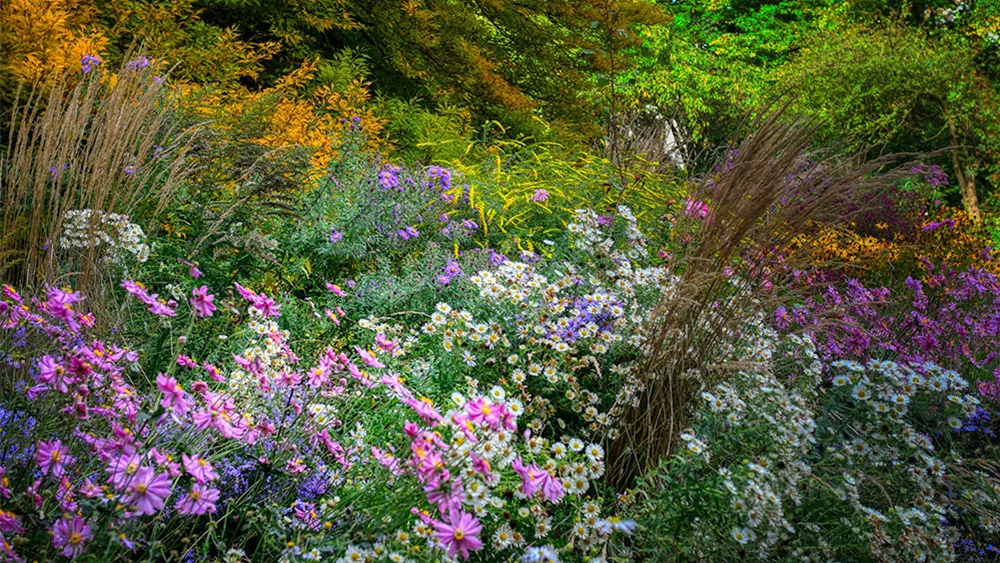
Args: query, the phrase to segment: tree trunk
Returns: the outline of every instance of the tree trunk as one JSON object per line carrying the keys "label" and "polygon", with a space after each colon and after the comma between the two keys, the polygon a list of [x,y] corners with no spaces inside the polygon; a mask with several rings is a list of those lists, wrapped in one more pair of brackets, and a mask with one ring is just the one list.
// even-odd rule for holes
{"label": "tree trunk", "polygon": [[952,142],[951,152],[953,165],[957,178],[963,207],[975,225],[980,226],[982,222],[981,213],[979,208],[975,185],[975,172],[966,173],[962,167],[962,160],[959,155],[959,142],[956,128],[952,119],[948,119],[948,125],[950,130]]}

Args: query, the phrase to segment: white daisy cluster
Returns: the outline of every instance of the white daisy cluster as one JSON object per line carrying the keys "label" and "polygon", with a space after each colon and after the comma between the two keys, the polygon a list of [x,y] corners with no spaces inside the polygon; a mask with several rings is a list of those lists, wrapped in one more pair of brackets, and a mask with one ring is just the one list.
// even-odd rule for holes
{"label": "white daisy cluster", "polygon": [[62,230],[59,243],[62,248],[79,248],[83,249],[105,247],[107,258],[116,265],[123,265],[129,256],[139,263],[147,261],[150,255],[150,248],[145,242],[145,233],[141,227],[131,222],[127,216],[91,209],[65,211],[63,218]]}
{"label": "white daisy cluster", "polygon": [[[259,362],[267,382],[276,378],[282,373],[295,368],[289,363],[285,343],[291,334],[286,330],[281,330],[273,319],[252,315],[248,322],[252,340],[251,345],[244,349],[240,355],[252,362]],[[226,380],[230,390],[236,397],[247,397],[247,406],[251,406],[260,396],[260,378],[244,369],[235,369]]]}
{"label": "white daisy cluster", "polygon": [[583,276],[569,263],[559,264],[556,279],[538,274],[536,266],[519,262],[507,262],[494,271],[482,271],[468,278],[478,289],[491,322],[477,320],[470,311],[454,309],[446,303],[439,303],[422,330],[423,336],[438,335],[446,352],[457,354],[468,367],[475,367],[487,364],[502,366],[515,386],[524,387],[539,385],[548,388],[550,392],[539,392],[536,405],[544,413],[553,399],[568,399],[573,410],[583,416],[593,430],[610,429],[614,416],[600,411],[599,396],[584,384],[582,374],[595,373],[599,379],[606,373],[622,379],[633,370],[633,362],[611,362],[612,351],[626,349],[642,354],[649,308],[640,305],[638,293],[644,291],[656,295],[669,289],[676,281],[665,268],[639,268],[626,261],[598,276]]}
{"label": "white daisy cluster", "polygon": [[[769,369],[739,372],[727,382],[703,390],[695,431],[685,432],[681,456],[715,473],[732,505],[730,540],[742,550],[753,549],[761,559],[773,558],[778,545],[804,560],[844,559],[845,553],[831,549],[827,538],[842,534],[857,538],[857,544],[877,560],[948,560],[955,556],[954,529],[942,524],[958,517],[954,496],[976,498],[976,504],[987,509],[974,518],[986,535],[1000,533],[1000,480],[963,460],[954,458],[946,446],[948,439],[977,408],[978,400],[967,392],[967,383],[956,373],[932,364],[907,366],[887,361],[840,361],[830,364],[832,379],[825,378],[812,339],[792,336],[781,346],[783,360],[799,367],[794,374],[777,376]],[[706,523],[695,525],[706,539],[702,547],[704,557],[718,556],[720,547]],[[754,444],[750,456],[732,449]],[[706,465],[719,458],[719,466]]]}
{"label": "white daisy cluster", "polygon": [[[599,253],[615,259],[640,260],[646,257],[647,249],[646,240],[638,225],[638,221],[630,209],[624,205],[619,205],[613,217],[599,215],[592,209],[576,209],[576,220],[567,225],[567,229],[572,235],[576,235],[574,244],[576,248],[591,253]],[[624,237],[615,237],[609,231],[609,222],[619,220],[624,223]]]}

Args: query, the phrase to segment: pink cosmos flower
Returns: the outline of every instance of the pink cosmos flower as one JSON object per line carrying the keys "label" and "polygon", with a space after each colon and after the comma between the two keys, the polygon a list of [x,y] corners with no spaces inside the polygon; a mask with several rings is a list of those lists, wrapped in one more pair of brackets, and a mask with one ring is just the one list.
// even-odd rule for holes
{"label": "pink cosmos flower", "polygon": [[1,287],[6,297],[16,302],[20,302],[21,298],[20,294],[11,286],[9,284],[5,284]]}
{"label": "pink cosmos flower", "polygon": [[150,449],[149,454],[159,468],[164,469],[167,471],[171,478],[173,478],[181,475],[180,467],[169,454],[165,454],[154,447]]}
{"label": "pink cosmos flower", "polygon": [[463,412],[452,412],[451,419],[456,428],[457,428],[464,434],[465,438],[475,443],[479,441],[475,434],[475,425],[469,419],[468,415]]}
{"label": "pink cosmos flower", "polygon": [[176,361],[179,366],[186,367],[192,369],[198,368],[198,365],[193,359],[188,356],[182,354],[177,356]]}
{"label": "pink cosmos flower", "polygon": [[548,502],[558,503],[565,495],[565,489],[561,480],[542,468],[535,473],[538,478],[543,494]]}
{"label": "pink cosmos flower", "polygon": [[308,468],[304,463],[302,459],[298,458],[294,458],[289,460],[286,464],[285,469],[292,475],[306,472]]}
{"label": "pink cosmos flower", "polygon": [[419,436],[421,432],[419,428],[416,424],[411,422],[407,420],[404,424],[404,433],[412,438]]}
{"label": "pink cosmos flower", "polygon": [[204,363],[203,368],[208,372],[210,377],[215,380],[219,382],[226,382],[225,378],[221,375],[218,369],[213,365],[208,363]]}
{"label": "pink cosmos flower", "polygon": [[189,274],[192,278],[197,279],[201,277],[202,273],[196,266],[196,265],[188,261],[183,259],[179,259],[179,262],[185,265],[189,266]]}
{"label": "pink cosmos flower", "polygon": [[86,299],[78,292],[66,291],[46,284],[46,300],[43,304],[43,308],[50,316],[63,320],[71,331],[76,332],[79,328],[76,318],[76,314],[73,309],[73,305]]}
{"label": "pink cosmos flower", "polygon": [[539,467],[533,463],[529,466],[525,465],[519,456],[511,464],[512,469],[522,478],[521,492],[527,497],[533,497],[540,489],[547,501],[558,503],[565,495],[565,489],[561,481],[546,470]]}
{"label": "pink cosmos flower", "polygon": [[482,530],[478,520],[468,513],[454,509],[449,510],[447,522],[441,521],[433,521],[432,525],[440,542],[447,548],[449,557],[454,557],[457,553],[467,560],[470,556],[470,551],[479,551],[482,547],[482,543],[477,536]]}
{"label": "pink cosmos flower", "polygon": [[307,372],[308,380],[308,384],[314,388],[324,387],[329,381],[329,369],[320,366],[316,366]]}
{"label": "pink cosmos flower", "polygon": [[345,295],[344,291],[338,286],[334,284],[327,282],[326,284],[326,288],[337,296],[341,297]]}
{"label": "pink cosmos flower", "polygon": [[137,471],[128,487],[123,501],[130,506],[137,515],[152,515],[164,507],[165,501],[171,494],[171,481],[167,473],[156,473],[152,467],[142,467]]}
{"label": "pink cosmos flower", "polygon": [[339,442],[332,440],[327,429],[325,429],[315,434],[311,438],[323,444],[326,448],[335,458],[340,464],[346,468],[351,465],[346,456],[347,452]]}
{"label": "pink cosmos flower", "polygon": [[218,479],[219,475],[215,472],[213,467],[208,461],[201,457],[197,456],[189,456],[186,454],[182,454],[182,461],[186,470],[200,485],[213,480]]}
{"label": "pink cosmos flower", "polygon": [[336,314],[331,310],[326,308],[325,313],[326,317],[330,319],[335,325],[340,326],[340,321]]}
{"label": "pink cosmos flower", "polygon": [[45,355],[39,359],[37,365],[39,372],[35,379],[39,382],[48,385],[62,393],[67,393],[69,389],[65,376],[66,370],[63,366],[55,361],[52,357]]}
{"label": "pink cosmos flower", "polygon": [[533,464],[529,467],[524,464],[520,456],[511,461],[511,467],[522,479],[521,493],[526,497],[530,498],[534,495],[538,488],[538,484],[533,475],[533,470],[538,468]]}
{"label": "pink cosmos flower", "polygon": [[516,431],[517,427],[517,415],[507,409],[504,404],[494,405],[499,410],[498,415],[498,419],[501,426],[510,431]]}
{"label": "pink cosmos flower", "polygon": [[544,189],[536,189],[533,195],[532,200],[535,202],[542,202],[546,201],[549,197],[549,193]]}
{"label": "pink cosmos flower", "polygon": [[209,294],[207,286],[204,285],[199,288],[192,289],[192,297],[190,301],[193,311],[197,317],[203,317],[212,316],[217,307],[213,303],[214,295]]}
{"label": "pink cosmos flower", "polygon": [[54,477],[59,478],[65,473],[65,467],[71,463],[74,458],[68,455],[68,448],[62,445],[60,440],[57,439],[46,443],[39,440],[34,458],[36,463],[45,475],[51,472]]}
{"label": "pink cosmos flower", "polygon": [[21,524],[19,518],[15,515],[13,513],[0,510],[0,535],[13,533],[14,534],[22,534],[26,531]]}
{"label": "pink cosmos flower", "polygon": [[372,387],[376,384],[368,378],[367,374],[363,372],[353,363],[348,363],[348,370],[352,378],[357,380],[367,387]]}
{"label": "pink cosmos flower", "polygon": [[182,415],[190,411],[191,403],[186,399],[186,394],[182,387],[174,377],[170,377],[162,373],[157,376],[156,380],[157,386],[163,397],[160,404],[163,408],[171,409]]}
{"label": "pink cosmos flower", "polygon": [[474,453],[476,452],[470,452],[470,459],[472,462],[472,469],[483,476],[487,481],[491,480],[493,476],[490,469],[490,465],[488,460],[484,458],[481,458]]}
{"label": "pink cosmos flower", "polygon": [[386,366],[376,358],[374,354],[364,349],[359,346],[355,345],[354,349],[359,355],[365,363],[371,367],[376,368],[382,368]]}
{"label": "pink cosmos flower", "polygon": [[411,398],[413,395],[404,385],[398,374],[393,373],[389,373],[381,376],[380,383],[390,388],[391,391],[397,396],[403,398]]}
{"label": "pink cosmos flower", "polygon": [[460,478],[456,479],[451,482],[451,487],[450,491],[445,488],[446,484],[433,485],[425,485],[423,488],[426,498],[430,503],[435,505],[440,513],[444,514],[454,510],[461,510],[461,499],[464,498],[464,492]]}
{"label": "pink cosmos flower", "polygon": [[256,357],[251,360],[235,354],[233,356],[234,360],[241,368],[246,370],[256,376],[260,376],[264,375],[264,366],[259,357]]}
{"label": "pink cosmos flower", "polygon": [[52,531],[53,533],[53,545],[57,548],[62,548],[62,555],[69,558],[75,558],[81,555],[83,551],[85,543],[92,537],[90,524],[82,519],[79,515],[74,515],[73,519],[61,518],[54,524]]}
{"label": "pink cosmos flower", "polygon": [[262,316],[279,317],[280,315],[278,309],[282,306],[267,295],[261,294],[257,294],[251,301],[252,305],[259,311]]}
{"label": "pink cosmos flower", "polygon": [[142,457],[134,453],[123,454],[113,459],[106,470],[107,472],[111,473],[109,480],[114,487],[119,490],[123,490],[131,484],[134,476],[141,467]]}
{"label": "pink cosmos flower", "polygon": [[121,285],[126,291],[139,299],[147,308],[152,313],[156,315],[171,316],[176,316],[175,305],[173,306],[163,300],[156,294],[150,294],[141,283],[130,280],[122,280]]}
{"label": "pink cosmos flower", "polygon": [[395,457],[392,452],[387,452],[373,446],[371,449],[372,456],[383,466],[389,469],[395,475],[401,475],[403,472],[403,468],[401,467],[399,458]]}
{"label": "pink cosmos flower", "polygon": [[257,296],[256,292],[242,286],[238,283],[233,283],[242,297],[247,300],[251,300]]}
{"label": "pink cosmos flower", "polygon": [[375,342],[378,347],[382,350],[386,352],[392,352],[396,346],[396,342],[387,339],[383,333],[377,333],[375,338]]}
{"label": "pink cosmos flower", "polygon": [[415,410],[420,417],[426,422],[431,423],[435,423],[443,419],[442,415],[438,412],[428,400],[422,399],[418,399],[410,397],[400,399],[406,404]]}
{"label": "pink cosmos flower", "polygon": [[200,484],[195,484],[187,495],[177,502],[176,507],[177,511],[182,514],[195,515],[202,515],[206,513],[215,513],[217,510],[216,503],[220,496],[219,490],[214,488],[208,488]]}
{"label": "pink cosmos flower", "polygon": [[291,371],[282,371],[277,378],[278,382],[284,386],[289,387],[297,386],[302,380],[302,373]]}
{"label": "pink cosmos flower", "polygon": [[490,405],[484,398],[480,397],[471,401],[466,404],[466,411],[470,420],[479,424],[487,424],[491,426],[496,425],[500,420],[499,416],[502,410],[496,405]]}
{"label": "pink cosmos flower", "polygon": [[220,394],[205,392],[205,399],[208,404],[207,408],[194,412],[193,421],[199,430],[211,427],[215,429],[226,438],[240,438],[246,430],[236,426],[233,422],[233,416],[236,407],[231,400]]}

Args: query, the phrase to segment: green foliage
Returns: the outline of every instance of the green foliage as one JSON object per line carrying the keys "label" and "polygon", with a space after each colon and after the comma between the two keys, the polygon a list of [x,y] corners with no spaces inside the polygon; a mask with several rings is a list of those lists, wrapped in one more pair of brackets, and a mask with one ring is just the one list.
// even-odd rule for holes
{"label": "green foliage", "polygon": [[386,117],[386,129],[393,142],[398,148],[396,155],[401,161],[427,163],[448,162],[458,160],[464,156],[472,143],[472,131],[469,112],[461,107],[444,105],[432,111],[423,106],[418,99],[404,100],[398,98],[380,97],[375,103],[378,112]]}
{"label": "green foliage", "polygon": [[799,47],[823,1],[800,2],[784,0],[778,2],[699,0],[685,0],[662,4],[671,17],[666,25],[642,29],[643,40],[635,50],[635,65],[620,76],[627,98],[632,98],[639,106],[652,105],[667,118],[678,122],[692,155],[728,141],[741,121],[766,99],[767,90],[772,85],[769,71],[787,61]]}
{"label": "green foliage", "polygon": [[268,86],[309,59],[332,60],[345,50],[361,50],[371,57],[373,75],[379,92],[404,100],[423,99],[426,107],[457,106],[471,109],[482,119],[500,119],[520,132],[536,131],[535,110],[591,132],[598,109],[583,95],[589,88],[590,73],[608,70],[610,42],[616,42],[615,50],[635,44],[640,38],[629,31],[661,20],[656,4],[640,0],[607,0],[593,4],[570,1],[531,0],[520,4],[441,1],[414,2],[331,0],[283,3],[248,0],[186,0],[182,2],[95,0],[107,25],[112,29],[111,42],[119,49],[139,40],[155,53],[183,63],[185,76],[197,80],[242,80]]}

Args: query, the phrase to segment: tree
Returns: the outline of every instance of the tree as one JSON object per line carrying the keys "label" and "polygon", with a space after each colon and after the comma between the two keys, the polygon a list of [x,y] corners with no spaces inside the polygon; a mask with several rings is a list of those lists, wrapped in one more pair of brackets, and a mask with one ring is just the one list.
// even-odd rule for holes
{"label": "tree", "polygon": [[977,67],[978,47],[958,34],[935,34],[925,29],[888,22],[877,27],[844,23],[817,34],[808,48],[804,49],[792,63],[775,71],[776,83],[795,92],[794,110],[819,120],[825,143],[837,143],[848,150],[874,145],[884,146],[885,150],[928,152],[947,148],[962,205],[976,223],[981,218],[976,187],[977,172],[984,168],[985,159],[995,153],[999,142],[1000,97],[994,84]]}
{"label": "tree", "polygon": [[[480,118],[494,118],[529,130],[535,113],[591,128],[600,110],[586,94],[593,72],[607,72],[609,57],[604,46],[608,25],[621,30],[619,48],[633,45],[639,38],[623,31],[660,22],[662,18],[656,5],[644,0],[517,0],[287,0],[263,2],[255,0],[185,0],[177,4],[156,0],[96,0],[110,28],[128,30],[125,41],[136,40],[181,54],[198,45],[197,38],[223,34],[230,41],[242,46],[272,46],[259,74],[243,77],[263,88],[311,58],[330,59],[346,48],[362,50],[370,60],[376,92],[407,99],[419,97],[431,104],[450,104],[472,108]],[[212,30],[193,34],[195,24]],[[186,30],[188,37],[179,37],[177,29]],[[210,42],[202,42],[205,48],[218,49]]]}
{"label": "tree", "polygon": [[[772,83],[772,70],[786,63],[803,44],[826,0],[678,0],[660,3],[670,18],[666,25],[644,28],[640,31],[643,40],[634,52],[635,67],[621,76],[623,88],[639,107],[651,106],[681,129],[677,135],[686,142],[686,152],[692,160],[707,150],[728,143],[739,126],[754,109],[761,106]],[[713,162],[710,154],[702,164]]]}

